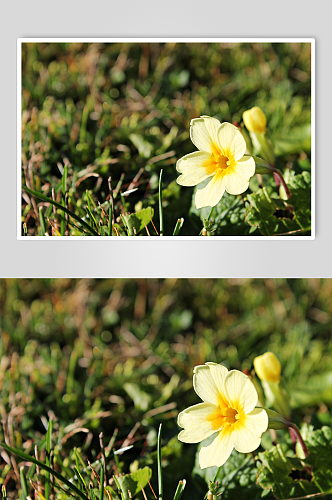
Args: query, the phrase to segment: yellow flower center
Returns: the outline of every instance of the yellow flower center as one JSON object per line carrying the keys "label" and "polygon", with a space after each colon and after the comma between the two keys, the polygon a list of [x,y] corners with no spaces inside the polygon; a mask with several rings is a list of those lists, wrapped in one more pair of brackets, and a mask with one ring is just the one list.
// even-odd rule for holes
{"label": "yellow flower center", "polygon": [[215,149],[215,150],[209,159],[203,162],[203,165],[206,169],[206,173],[209,175],[220,173],[224,174],[227,168],[233,165],[234,161],[233,159],[226,156],[219,150]]}
{"label": "yellow flower center", "polygon": [[219,409],[209,415],[208,420],[211,421],[212,428],[215,430],[218,430],[223,427],[227,424],[232,425],[237,423],[242,417],[243,412],[237,410],[237,409],[229,407],[219,407]]}

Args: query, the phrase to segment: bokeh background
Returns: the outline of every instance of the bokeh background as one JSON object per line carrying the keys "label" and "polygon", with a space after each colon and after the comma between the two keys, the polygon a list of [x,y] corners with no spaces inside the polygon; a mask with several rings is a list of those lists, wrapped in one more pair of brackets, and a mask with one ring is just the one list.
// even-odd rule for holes
{"label": "bokeh background", "polygon": [[[297,174],[311,169],[310,151],[311,123],[311,43],[290,43],[23,43],[22,49],[22,184],[62,203],[62,177],[64,166],[68,167],[66,205],[80,217],[87,217],[84,207],[89,203],[99,223],[98,201],[107,211],[109,203],[108,177],[112,176],[112,187],[118,195],[115,206],[118,223],[121,213],[137,211],[147,207],[154,208],[154,222],[158,228],[158,180],[160,168],[163,172],[165,234],[171,235],[178,217],[186,218],[180,235],[197,235],[202,227],[199,215],[192,207],[193,188],[184,188],[176,185],[176,160],[195,149],[189,138],[190,119],[204,115],[215,116],[220,120],[241,123],[243,111],[257,105],[264,110],[275,143],[279,169],[290,169]],[[43,235],[38,209],[42,207],[45,217],[51,220],[54,228],[58,228],[59,215],[52,207],[23,193],[22,208],[22,223],[26,223],[28,235]],[[250,226],[245,223],[245,205],[220,223],[216,235],[249,234]],[[82,234],[71,224],[66,228],[65,235]],[[135,192],[122,199],[118,194],[136,188]],[[264,176],[266,185],[274,184],[273,176]],[[257,181],[252,180],[251,189],[258,189]],[[51,236],[53,227],[47,222],[47,231]],[[150,224],[150,234],[156,234]]]}
{"label": "bokeh background", "polygon": [[[100,451],[98,435],[103,431],[105,446],[113,439],[113,449],[120,449],[133,428],[135,433],[128,443],[134,446],[120,457],[122,472],[126,473],[138,466],[150,465],[153,470],[152,484],[156,486],[156,442],[158,426],[163,423],[163,459],[165,483],[172,494],[179,479],[186,478],[188,482],[184,498],[201,499],[206,491],[194,472],[196,445],[184,445],[177,440],[178,429],[176,421],[178,412],[200,401],[192,387],[193,366],[210,361],[225,364],[229,369],[252,370],[254,357],[270,350],[278,356],[282,366],[282,374],[289,391],[294,420],[299,424],[304,421],[319,428],[323,425],[331,425],[332,377],[332,279],[10,279],[1,280],[0,405],[2,423],[7,421],[8,437],[12,445],[32,454],[35,445],[40,446],[45,435],[48,417],[55,420],[53,443],[56,460],[65,474],[72,478],[73,448],[78,446],[84,459],[95,460]],[[16,498],[19,487],[13,468],[2,453],[0,460],[0,482],[7,485],[8,498]],[[114,472],[114,461],[112,455],[106,460],[110,478]],[[234,498],[234,489],[224,493],[225,498]],[[4,424],[0,428],[0,441],[4,441]],[[245,498],[257,498],[253,494],[248,490]]]}

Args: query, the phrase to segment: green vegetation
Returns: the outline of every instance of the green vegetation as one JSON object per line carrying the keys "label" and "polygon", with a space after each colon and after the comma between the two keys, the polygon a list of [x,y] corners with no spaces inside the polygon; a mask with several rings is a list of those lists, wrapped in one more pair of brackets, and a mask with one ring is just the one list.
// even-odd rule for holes
{"label": "green vegetation", "polygon": [[[88,235],[113,236],[120,235],[200,235],[204,225],[207,235],[309,235],[311,224],[310,201],[311,106],[310,43],[23,43],[22,51],[22,235]],[[204,210],[196,210],[193,203],[194,189],[177,185],[176,160],[195,150],[189,138],[190,119],[205,115],[214,116],[220,120],[241,124],[243,111],[255,106],[260,106],[265,113],[276,156],[276,167],[295,184],[294,195],[286,202],[272,175],[253,176],[246,192],[239,196],[223,195],[211,222]],[[159,181],[161,169],[163,176],[161,188],[163,224],[161,228]],[[298,196],[298,186],[303,184],[305,175],[306,196]]]}
{"label": "green vegetation", "polygon": [[[332,386],[332,308],[331,304],[332,280],[328,279],[148,279],[19,279],[1,280],[0,401],[0,442],[19,450],[17,456],[0,447],[0,490],[7,499],[23,500],[36,489],[48,500],[68,500],[69,485],[76,488],[74,498],[102,499],[102,476],[107,483],[103,499],[120,499],[117,484],[126,491],[123,498],[129,498],[128,490],[139,499],[143,499],[140,484],[149,500],[154,498],[147,479],[158,496],[158,428],[162,424],[160,445],[163,500],[176,498],[202,500],[216,475],[217,468],[199,469],[197,458],[198,445],[181,443],[178,439],[177,414],[184,409],[201,401],[192,388],[193,366],[210,361],[225,364],[229,369],[252,370],[254,358],[268,350],[274,352],[281,362],[284,382],[289,392],[294,421],[301,431],[310,452],[307,460],[295,456],[288,430],[276,430],[276,438],[268,432],[264,432],[261,447],[250,455],[234,452],[219,472],[216,490],[225,498],[257,499],[262,497],[292,498],[330,490],[332,486],[330,441]],[[56,480],[56,474],[61,474],[67,482]],[[56,472],[45,471],[44,466],[48,466]],[[273,438],[279,446],[272,449]]]}

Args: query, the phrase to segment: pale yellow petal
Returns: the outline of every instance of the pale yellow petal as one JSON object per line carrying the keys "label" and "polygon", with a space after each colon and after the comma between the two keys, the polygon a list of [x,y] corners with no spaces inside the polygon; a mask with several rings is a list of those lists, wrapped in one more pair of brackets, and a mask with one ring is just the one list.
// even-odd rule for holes
{"label": "pale yellow petal", "polygon": [[231,430],[229,425],[226,425],[222,431],[220,431],[216,437],[210,445],[206,447],[202,447],[199,453],[199,464],[202,469],[213,466],[219,467],[225,463],[229,457],[234,447],[233,443]]}
{"label": "pale yellow petal", "polygon": [[253,384],[250,380],[248,376],[241,372],[237,370],[233,370],[228,373],[225,379],[225,392],[228,399],[231,403],[233,408],[244,411],[247,414],[251,412],[257,404],[258,398],[257,392]]}
{"label": "pale yellow petal", "polygon": [[202,441],[214,433],[217,430],[212,428],[212,421],[207,418],[212,414],[218,410],[218,406],[208,403],[201,403],[190,407],[181,412],[178,416],[178,425],[184,428],[184,430],[180,432],[178,437],[180,441],[188,443],[197,443]]}
{"label": "pale yellow petal", "polygon": [[245,427],[254,434],[261,436],[263,432],[267,431],[268,425],[268,416],[266,411],[262,408],[254,408],[251,412],[246,415],[245,420]]}
{"label": "pale yellow petal", "polygon": [[210,117],[202,117],[195,119],[191,120],[190,129],[190,136],[193,143],[199,150],[211,153],[211,154],[217,152],[218,138],[218,130],[221,125],[218,119]]}
{"label": "pale yellow petal", "polygon": [[223,181],[223,185],[225,189],[229,194],[236,195],[240,194],[246,191],[249,185],[249,181],[245,179],[240,175],[233,169],[230,166],[226,171]]}
{"label": "pale yellow petal", "polygon": [[266,431],[268,426],[268,417],[266,411],[260,408],[256,408],[251,412],[245,416],[234,427],[232,434],[233,443],[236,450],[243,453],[248,453],[257,449],[260,444],[262,433]]}
{"label": "pale yellow petal", "polygon": [[218,405],[220,399],[219,390],[215,382],[209,365],[199,365],[194,368],[194,372],[193,383],[194,389],[198,396],[205,402],[210,403],[214,405]]}
{"label": "pale yellow petal", "polygon": [[220,170],[212,177],[206,186],[202,189],[197,189],[195,196],[195,204],[197,209],[208,206],[213,207],[219,202],[221,198],[224,193],[225,189],[223,182],[224,173]]}
{"label": "pale yellow petal", "polygon": [[255,166],[255,161],[252,157],[244,156],[235,162],[235,164],[233,168],[238,175],[239,175],[248,181],[255,174],[256,164]]}
{"label": "pale yellow petal", "polygon": [[176,170],[182,174],[177,179],[177,183],[183,186],[194,186],[205,180],[205,179],[211,175],[204,164],[205,162],[209,162],[213,156],[209,153],[201,151],[196,151],[185,156],[179,159],[176,165]]}
{"label": "pale yellow petal", "polygon": [[226,376],[228,373],[228,371],[226,367],[222,365],[211,362],[206,363],[209,367],[214,381],[219,393],[219,406],[222,408],[223,404],[228,406],[228,402],[226,397],[224,393],[224,383]]}
{"label": "pale yellow petal", "polygon": [[230,159],[238,160],[245,154],[246,148],[246,144],[244,139],[241,133],[238,128],[231,124],[227,122],[222,123],[218,131],[218,135],[219,147],[226,157]]}

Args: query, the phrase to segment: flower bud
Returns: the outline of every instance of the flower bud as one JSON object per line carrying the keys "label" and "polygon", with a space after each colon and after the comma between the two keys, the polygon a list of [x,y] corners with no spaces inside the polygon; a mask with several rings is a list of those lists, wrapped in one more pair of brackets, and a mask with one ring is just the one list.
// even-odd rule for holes
{"label": "flower bud", "polygon": [[265,114],[263,112],[260,108],[256,106],[248,110],[243,113],[243,120],[246,127],[250,132],[256,132],[261,133],[265,132],[266,128],[266,123],[267,123]]}
{"label": "flower bud", "polygon": [[267,352],[263,355],[259,356],[254,359],[254,367],[256,373],[261,380],[265,396],[270,405],[274,407],[281,415],[289,420],[291,412],[289,404],[289,397],[280,380],[281,370],[281,366],[279,361],[275,355],[271,352]]}
{"label": "flower bud", "polygon": [[264,355],[259,356],[254,359],[254,365],[255,371],[259,378],[262,380],[273,382],[277,382],[280,380],[281,368],[280,362],[277,358],[274,353],[270,352],[266,352]]}
{"label": "flower bud", "polygon": [[258,156],[260,156],[270,163],[270,165],[274,165],[275,161],[275,157],[272,143],[269,137],[268,132],[266,128],[266,116],[260,108],[256,106],[248,110],[243,113],[243,119],[244,123],[250,134],[254,150]]}

